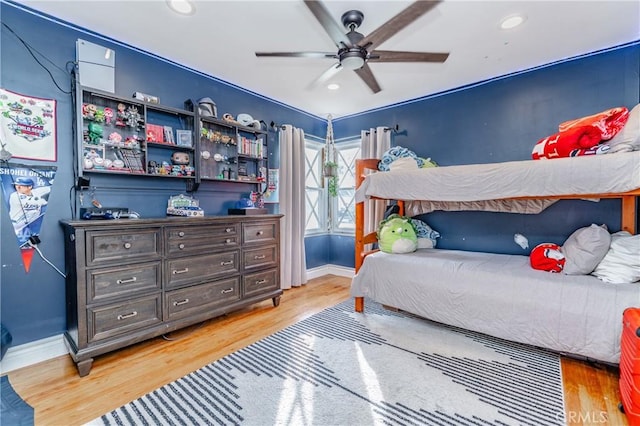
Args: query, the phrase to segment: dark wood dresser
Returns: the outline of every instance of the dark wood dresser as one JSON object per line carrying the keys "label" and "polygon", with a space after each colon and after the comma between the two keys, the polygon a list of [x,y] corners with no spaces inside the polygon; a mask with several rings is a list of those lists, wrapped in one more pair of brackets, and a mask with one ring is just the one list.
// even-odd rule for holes
{"label": "dark wood dresser", "polygon": [[203,321],[269,298],[278,307],[282,293],[280,286],[280,215],[256,215],[185,218],[61,221],[65,236],[67,328],[65,342],[81,376],[89,375],[94,357],[154,337]]}

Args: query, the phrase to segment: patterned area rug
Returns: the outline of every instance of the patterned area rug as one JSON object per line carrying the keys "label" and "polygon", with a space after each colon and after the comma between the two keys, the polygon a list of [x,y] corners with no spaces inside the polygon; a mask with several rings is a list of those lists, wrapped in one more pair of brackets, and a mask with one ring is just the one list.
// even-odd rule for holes
{"label": "patterned area rug", "polygon": [[95,420],[89,424],[126,425],[212,424],[231,425],[425,425],[564,425],[564,410],[560,360],[558,355],[538,349],[435,323],[406,314],[386,310],[372,301],[367,301],[364,315],[353,312],[353,302],[349,300],[321,312],[158,389]]}
{"label": "patterned area rug", "polygon": [[7,376],[2,376],[0,379],[0,424],[10,426],[30,426],[34,424],[34,409],[26,403],[13,389]]}

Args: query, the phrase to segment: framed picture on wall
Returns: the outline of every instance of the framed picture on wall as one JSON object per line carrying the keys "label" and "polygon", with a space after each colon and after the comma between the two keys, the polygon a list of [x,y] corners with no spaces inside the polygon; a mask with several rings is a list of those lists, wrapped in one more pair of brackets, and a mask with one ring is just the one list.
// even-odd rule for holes
{"label": "framed picture on wall", "polygon": [[189,130],[182,130],[178,129],[177,131],[176,129],[176,142],[178,146],[189,147],[191,148],[193,145],[192,136],[192,132]]}

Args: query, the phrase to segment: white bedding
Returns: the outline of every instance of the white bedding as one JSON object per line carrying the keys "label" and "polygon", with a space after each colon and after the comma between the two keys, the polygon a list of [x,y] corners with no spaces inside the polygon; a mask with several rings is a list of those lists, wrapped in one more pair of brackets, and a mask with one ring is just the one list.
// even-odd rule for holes
{"label": "white bedding", "polygon": [[413,254],[390,254],[379,252],[366,256],[363,265],[352,281],[351,296],[364,296],[385,304],[440,322],[506,339],[615,364],[619,362],[622,313],[625,307],[640,305],[640,284],[610,284],[588,275],[572,276],[531,269],[528,256],[495,254],[436,249],[420,249]]}
{"label": "white bedding", "polygon": [[399,170],[375,173],[367,176],[356,192],[356,202],[363,201],[369,197],[400,200],[420,200],[466,202],[493,200],[517,197],[533,197],[558,196],[571,194],[584,195],[625,192],[640,188],[640,151],[547,160],[533,160],[427,168],[414,170]]}

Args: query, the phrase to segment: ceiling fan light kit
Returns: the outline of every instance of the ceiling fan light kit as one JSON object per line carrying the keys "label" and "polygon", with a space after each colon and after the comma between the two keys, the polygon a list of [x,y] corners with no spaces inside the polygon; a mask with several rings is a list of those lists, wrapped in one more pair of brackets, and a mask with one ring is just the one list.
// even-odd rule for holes
{"label": "ceiling fan light kit", "polygon": [[366,36],[356,31],[365,19],[363,13],[357,10],[349,10],[341,15],[341,23],[349,31],[345,34],[340,26],[329,13],[323,3],[313,0],[304,0],[305,4],[334,42],[338,49],[338,53],[326,52],[255,52],[256,56],[263,57],[331,58],[337,61],[319,77],[311,86],[312,87],[325,82],[343,69],[352,70],[364,81],[373,93],[379,92],[381,88],[369,66],[368,62],[414,62],[443,63],[448,57],[449,53],[423,52],[410,52],[375,50],[378,46],[400,31],[437,5],[441,0],[428,1],[424,0],[416,1]]}

